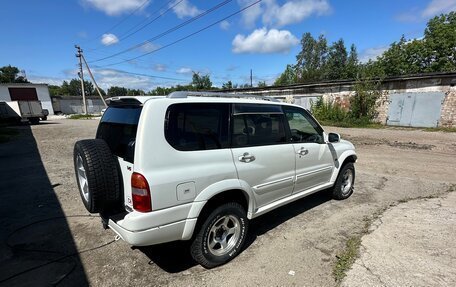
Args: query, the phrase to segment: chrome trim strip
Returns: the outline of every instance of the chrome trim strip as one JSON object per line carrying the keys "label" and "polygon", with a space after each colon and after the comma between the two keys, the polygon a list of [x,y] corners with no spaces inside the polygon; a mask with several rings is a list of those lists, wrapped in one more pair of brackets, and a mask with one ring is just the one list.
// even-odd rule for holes
{"label": "chrome trim strip", "polygon": [[272,185],[283,182],[290,180],[293,180],[293,176],[292,176],[285,178],[276,180],[269,182],[265,183],[255,186],[252,187],[255,189],[260,189],[270,185]]}
{"label": "chrome trim strip", "polygon": [[318,173],[324,171],[329,170],[333,168],[332,166],[326,166],[328,167],[321,168],[317,170],[315,170],[308,172],[297,175],[296,178],[298,178],[306,176],[311,174]]}

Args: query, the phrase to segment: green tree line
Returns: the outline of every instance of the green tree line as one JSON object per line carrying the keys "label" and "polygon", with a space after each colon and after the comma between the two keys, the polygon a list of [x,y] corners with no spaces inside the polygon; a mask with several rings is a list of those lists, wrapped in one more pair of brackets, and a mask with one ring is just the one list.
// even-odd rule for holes
{"label": "green tree line", "polygon": [[296,63],[287,65],[284,71],[275,81],[275,85],[281,85],[330,80],[353,79],[367,76],[380,78],[385,77],[424,73],[456,71],[456,12],[451,12],[437,16],[428,21],[424,33],[424,37],[419,39],[406,39],[403,35],[397,42],[393,42],[385,52],[374,60],[370,60],[366,63],[361,63],[358,58],[358,54],[354,43],[347,52],[343,38],[329,45],[324,35],[315,38],[309,33],[303,34],[301,41],[301,49],[296,58]]}

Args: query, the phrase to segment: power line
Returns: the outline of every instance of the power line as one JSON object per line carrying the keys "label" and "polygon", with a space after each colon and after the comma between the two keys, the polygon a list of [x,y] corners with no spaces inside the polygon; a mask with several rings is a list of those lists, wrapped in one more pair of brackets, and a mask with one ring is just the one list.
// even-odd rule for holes
{"label": "power line", "polygon": [[204,12],[199,14],[199,15],[193,17],[186,21],[182,22],[182,23],[171,28],[166,31],[159,34],[141,43],[135,45],[122,51],[116,53],[109,56],[94,60],[89,62],[90,63],[99,62],[125,53],[138,48],[158,39],[175,31],[207,15],[229,3],[233,1],[234,0],[226,0],[216,5]]}
{"label": "power line", "polygon": [[[120,40],[124,40],[128,38],[133,35],[142,30],[146,27],[160,18],[171,10],[185,0],[180,0],[176,2],[166,10],[162,13],[161,13],[156,17],[142,26],[141,27],[125,36],[121,36]],[[167,4],[175,0],[171,0],[166,4],[161,7],[164,7],[169,5]],[[139,26],[137,25],[132,28]],[[128,33],[131,29],[126,32]],[[141,21],[140,25],[142,23]]]}
{"label": "power line", "polygon": [[187,39],[216,25],[238,14],[239,14],[253,6],[261,2],[263,0],[258,0],[233,13],[219,20],[192,33],[166,45],[160,47],[154,50],[135,57],[121,61],[122,62],[117,62],[105,65],[100,66],[102,67],[107,67],[116,65],[138,59],[164,49],[180,42]]}
{"label": "power line", "polygon": [[[135,34],[143,29],[163,16],[184,0],[179,0],[171,6],[168,9],[161,13],[156,17],[142,26],[136,30],[134,30],[135,28],[141,25],[145,21],[142,21],[126,31],[118,40],[121,41],[126,39]],[[146,20],[151,18],[152,16],[161,11],[164,7],[169,6],[169,4],[176,0],[168,0],[164,5],[160,6],[160,8],[156,10],[149,16],[144,20]],[[99,47],[89,50],[92,51],[97,50],[105,47],[103,46],[99,46]],[[105,44],[108,45],[114,43],[115,39],[113,39],[107,43]],[[132,31],[133,29],[134,31],[130,33],[128,32]]]}
{"label": "power line", "polygon": [[104,34],[108,33],[113,30],[119,26],[124,22],[138,11],[142,9],[145,5],[150,3],[151,0],[145,0],[144,2],[130,13],[115,24],[104,32],[105,33],[100,34],[96,37],[95,37],[91,40],[90,41],[97,39]]}
{"label": "power line", "polygon": [[129,72],[121,70],[114,70],[114,71],[125,74],[129,74],[134,75],[147,77],[160,79],[171,80],[184,82],[188,82],[188,80],[180,79],[179,78],[165,77],[152,75],[140,73]]}

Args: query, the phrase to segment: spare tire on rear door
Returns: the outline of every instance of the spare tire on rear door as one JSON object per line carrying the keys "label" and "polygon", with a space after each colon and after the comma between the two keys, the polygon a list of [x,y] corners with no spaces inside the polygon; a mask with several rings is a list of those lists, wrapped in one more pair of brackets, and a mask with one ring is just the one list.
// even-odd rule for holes
{"label": "spare tire on rear door", "polygon": [[117,160],[104,140],[100,139],[90,139],[76,142],[74,149],[74,165],[77,182],[82,200],[88,211],[92,213],[108,213],[113,211],[122,206],[122,198],[120,172]]}

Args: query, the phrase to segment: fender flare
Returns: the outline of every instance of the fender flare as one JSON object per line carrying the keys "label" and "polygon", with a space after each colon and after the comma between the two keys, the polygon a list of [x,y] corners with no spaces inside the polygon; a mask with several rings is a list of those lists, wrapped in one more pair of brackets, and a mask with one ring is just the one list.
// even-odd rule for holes
{"label": "fender flare", "polygon": [[213,184],[207,187],[197,195],[187,216],[187,219],[182,236],[182,240],[187,240],[191,238],[195,229],[198,217],[208,201],[215,196],[223,192],[231,190],[238,190],[242,191],[248,203],[247,218],[251,219],[253,213],[255,209],[255,202],[253,192],[249,185],[245,182],[238,179],[228,179]]}
{"label": "fender flare", "polygon": [[355,161],[357,160],[357,156],[355,151],[353,150],[346,150],[348,151],[344,151],[338,158],[335,165],[335,168],[331,177],[330,182],[334,183],[336,180],[339,173],[340,168],[342,167],[348,157],[353,156],[355,157]]}

